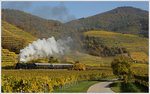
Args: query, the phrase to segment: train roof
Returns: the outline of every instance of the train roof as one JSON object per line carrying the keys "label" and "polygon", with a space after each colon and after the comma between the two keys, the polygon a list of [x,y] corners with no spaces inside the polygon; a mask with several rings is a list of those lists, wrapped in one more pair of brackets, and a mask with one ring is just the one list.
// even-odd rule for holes
{"label": "train roof", "polygon": [[35,63],[35,65],[70,65],[70,66],[74,64],[55,64],[43,63]]}

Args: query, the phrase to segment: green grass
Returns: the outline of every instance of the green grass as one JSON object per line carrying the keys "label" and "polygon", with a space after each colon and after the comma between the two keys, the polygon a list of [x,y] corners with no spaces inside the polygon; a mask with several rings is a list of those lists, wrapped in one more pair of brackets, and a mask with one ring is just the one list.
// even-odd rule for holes
{"label": "green grass", "polygon": [[71,85],[73,86],[68,87],[66,86],[54,89],[54,93],[61,93],[59,92],[64,93],[86,93],[89,87],[96,83],[106,81],[111,80],[117,77],[113,76],[109,76],[111,77],[102,78],[98,80],[84,81],[82,81],[76,84]]}
{"label": "green grass", "polygon": [[149,91],[144,88],[144,87],[136,85],[134,82],[128,82],[126,85],[124,82],[120,81],[117,81],[115,82],[110,85],[111,89],[115,92],[125,93],[126,92],[132,92],[130,93],[134,92],[132,93],[141,92],[139,93],[143,92],[147,92]]}
{"label": "green grass", "polygon": [[58,88],[54,90],[54,93],[61,93],[59,92],[64,93],[86,93],[89,87],[94,84],[100,82],[98,81],[84,81],[80,82],[67,88]]}
{"label": "green grass", "polygon": [[121,88],[121,82],[117,81],[118,82],[115,82],[111,84],[110,85],[110,86],[112,90],[112,91],[117,92],[121,92],[120,86]]}
{"label": "green grass", "polygon": [[117,77],[113,76],[109,76],[111,77],[102,78],[98,80],[90,81],[82,81],[76,84],[71,85],[73,86],[68,87],[66,86],[54,89],[54,93],[61,93],[59,92],[64,93],[86,93],[89,87],[96,83],[105,81],[114,79],[115,78]]}

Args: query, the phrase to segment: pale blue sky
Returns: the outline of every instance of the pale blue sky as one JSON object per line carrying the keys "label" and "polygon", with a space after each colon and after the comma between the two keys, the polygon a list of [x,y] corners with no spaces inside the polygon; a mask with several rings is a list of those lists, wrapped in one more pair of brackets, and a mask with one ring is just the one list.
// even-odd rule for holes
{"label": "pale blue sky", "polygon": [[21,10],[38,16],[48,19],[53,19],[63,21],[67,21],[69,18],[69,20],[76,19],[84,17],[92,16],[97,14],[111,10],[118,7],[125,6],[131,6],[137,8],[139,8],[143,10],[147,10],[147,12],[149,8],[148,1],[87,1],[82,2],[80,1],[69,1],[65,2],[53,1],[41,1],[17,2],[3,1],[2,4],[2,8],[8,8]]}

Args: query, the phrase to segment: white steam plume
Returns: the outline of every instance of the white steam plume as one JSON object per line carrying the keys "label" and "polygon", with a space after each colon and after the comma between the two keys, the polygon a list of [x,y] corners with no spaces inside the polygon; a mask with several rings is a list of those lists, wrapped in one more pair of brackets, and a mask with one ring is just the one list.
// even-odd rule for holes
{"label": "white steam plume", "polygon": [[19,59],[20,61],[25,62],[26,62],[32,59],[37,59],[39,57],[54,56],[59,57],[57,56],[65,55],[63,54],[68,52],[70,48],[69,45],[73,40],[69,37],[68,38],[64,40],[60,39],[56,41],[54,37],[50,37],[52,38],[44,39],[39,39],[36,41],[34,41],[31,45],[31,43],[26,47],[24,49],[20,50]]}

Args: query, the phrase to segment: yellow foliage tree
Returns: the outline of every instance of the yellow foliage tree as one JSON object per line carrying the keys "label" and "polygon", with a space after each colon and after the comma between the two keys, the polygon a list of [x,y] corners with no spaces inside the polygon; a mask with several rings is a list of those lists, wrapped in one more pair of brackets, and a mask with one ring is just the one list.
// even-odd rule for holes
{"label": "yellow foliage tree", "polygon": [[85,64],[78,62],[74,64],[73,69],[76,70],[85,70],[86,69]]}

